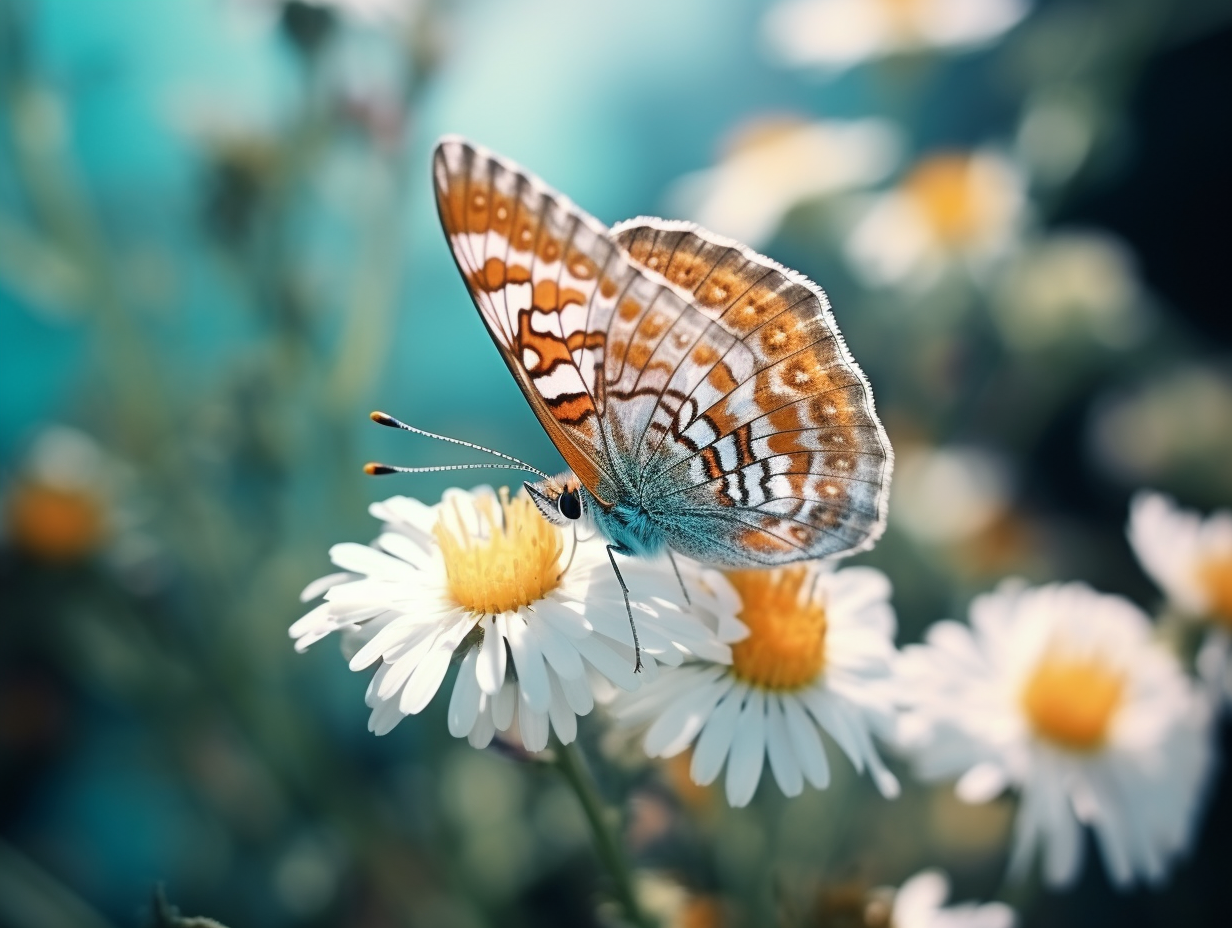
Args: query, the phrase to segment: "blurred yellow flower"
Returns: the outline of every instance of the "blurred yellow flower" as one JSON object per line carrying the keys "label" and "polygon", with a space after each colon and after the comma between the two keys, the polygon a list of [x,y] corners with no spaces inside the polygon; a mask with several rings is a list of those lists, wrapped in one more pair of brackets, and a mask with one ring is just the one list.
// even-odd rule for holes
{"label": "blurred yellow flower", "polygon": [[949,267],[959,265],[979,276],[1015,242],[1025,217],[1024,178],[1019,168],[1006,155],[990,150],[969,152],[951,151],[935,153],[916,161],[896,187],[874,198],[852,228],[845,250],[856,272],[870,285],[922,289],[934,283]]}
{"label": "blurred yellow flower", "polygon": [[887,121],[872,119],[852,121],[809,121],[787,118],[757,121],[738,129],[717,166],[681,177],[668,192],[668,213],[690,217],[706,228],[758,247],[769,241],[790,209],[804,202],[844,190],[874,184],[884,179],[898,162],[902,145],[897,130]]}
{"label": "blurred yellow flower", "polygon": [[770,9],[763,22],[763,33],[773,58],[789,66],[810,66],[836,70],[844,69],[864,61],[901,53],[931,49],[959,49],[979,46],[995,39],[1023,19],[1029,10],[1027,0],[787,0]]}

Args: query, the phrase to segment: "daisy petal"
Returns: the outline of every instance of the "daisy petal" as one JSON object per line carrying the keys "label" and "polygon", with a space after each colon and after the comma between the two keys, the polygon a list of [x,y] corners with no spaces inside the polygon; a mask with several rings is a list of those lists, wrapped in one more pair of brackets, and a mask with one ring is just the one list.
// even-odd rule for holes
{"label": "daisy petal", "polygon": [[476,723],[482,694],[475,676],[475,667],[478,657],[478,649],[472,647],[467,653],[459,669],[450,702],[448,713],[448,726],[451,736],[461,737],[469,733]]}
{"label": "daisy petal", "polygon": [[494,618],[490,615],[484,617],[480,623],[483,635],[476,666],[476,675],[479,686],[483,692],[493,696],[500,692],[500,688],[505,679],[507,656],[505,644],[503,638],[497,630]]}
{"label": "daisy petal", "polygon": [[752,689],[737,722],[729,755],[726,782],[726,795],[731,807],[743,807],[752,799],[760,778],[766,755],[766,730],[765,697],[763,690]]}
{"label": "daisy petal", "polygon": [[793,694],[783,694],[782,704],[786,726],[802,768],[805,778],[817,789],[826,789],[830,781],[830,772],[828,762],[821,739],[814,722],[810,720],[801,704]]}
{"label": "daisy petal", "polygon": [[783,711],[778,694],[770,694],[767,700],[766,731],[765,736],[767,753],[772,771],[784,795],[790,798],[799,795],[803,790],[803,776],[800,763],[796,756],[786,724]]}
{"label": "daisy petal", "polygon": [[536,714],[545,714],[552,698],[543,656],[535,640],[527,628],[526,619],[520,614],[511,614],[505,617],[506,632],[523,698]]}
{"label": "daisy petal", "polygon": [[699,738],[691,760],[690,775],[694,782],[705,787],[717,778],[733,742],[737,724],[748,688],[743,684],[736,684],[721,700],[707,721]]}

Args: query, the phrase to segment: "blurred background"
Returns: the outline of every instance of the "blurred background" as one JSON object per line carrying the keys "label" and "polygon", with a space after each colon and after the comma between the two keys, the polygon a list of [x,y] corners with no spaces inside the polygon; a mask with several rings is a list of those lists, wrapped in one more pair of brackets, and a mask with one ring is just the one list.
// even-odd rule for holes
{"label": "blurred background", "polygon": [[[380,740],[366,732],[365,676],[349,672],[330,641],[298,656],[286,636],[305,583],[328,571],[327,546],[376,534],[365,504],[398,492],[435,502],[448,480],[362,477],[364,460],[424,465],[465,460],[449,448],[371,426],[373,408],[558,469],[560,462],[491,345],[452,263],[435,214],[427,160],[438,134],[460,132],[524,164],[608,224],[640,213],[696,219],[802,271],[825,286],[852,351],[869,376],[898,457],[888,536],[867,556],[894,581],[902,645],[1007,575],[1086,581],[1155,609],[1158,600],[1123,537],[1130,494],[1154,486],[1202,510],[1232,503],[1232,313],[1226,280],[1232,195],[1232,3],[1197,0],[691,0],[577,4],[562,0],[176,0],[0,0],[0,927],[148,926],[155,883],[182,911],[233,926],[510,926],[611,924],[581,809],[551,768],[449,739],[442,699]],[[1094,855],[1070,893],[1002,883],[1012,800],[965,808],[947,788],[912,784],[891,804],[840,761],[832,788],[787,802],[766,782],[751,808],[730,812],[719,794],[689,785],[684,765],[650,766],[588,718],[581,738],[660,909],[679,925],[855,926],[850,901],[934,863],[954,875],[957,898],[1003,898],[1021,908],[1024,926],[1219,924],[1232,852],[1232,783],[1215,783],[1198,845],[1161,891],[1113,892]]]}

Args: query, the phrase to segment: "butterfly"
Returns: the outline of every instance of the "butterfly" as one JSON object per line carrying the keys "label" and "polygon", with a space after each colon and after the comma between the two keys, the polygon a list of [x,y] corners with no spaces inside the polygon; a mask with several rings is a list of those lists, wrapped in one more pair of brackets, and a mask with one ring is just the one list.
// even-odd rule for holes
{"label": "butterfly", "polygon": [[884,530],[893,454],[866,379],[846,348],[823,291],[809,280],[744,246],[686,222],[639,217],[608,228],[533,175],[506,159],[459,137],[444,137],[434,150],[433,171],[440,219],[455,261],[492,339],[532,409],[568,466],[568,474],[524,485],[546,518],[561,525],[587,518],[608,543],[608,555],[629,600],[614,554],[644,558],[675,551],[711,567],[756,568],[853,553],[871,547]]}

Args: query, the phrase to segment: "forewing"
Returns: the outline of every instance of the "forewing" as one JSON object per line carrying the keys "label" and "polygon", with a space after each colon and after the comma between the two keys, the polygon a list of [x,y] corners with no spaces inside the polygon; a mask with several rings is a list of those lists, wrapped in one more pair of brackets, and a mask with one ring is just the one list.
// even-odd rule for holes
{"label": "forewing", "polygon": [[492,337],[542,425],[580,481],[601,500],[610,487],[611,462],[601,424],[605,411],[603,368],[606,351],[606,334],[619,292],[635,272],[609,238],[607,228],[537,178],[494,153],[455,137],[440,141],[434,156],[434,176],[440,217],[453,254],[474,301]]}
{"label": "forewing", "polygon": [[[646,325],[649,311],[641,315],[625,355],[636,364],[624,364],[616,384],[608,383],[612,417],[644,424],[633,446],[642,496],[676,515],[682,534],[672,546],[706,560],[768,564],[847,553],[869,547],[883,531],[893,453],[874,409],[871,391],[838,332],[824,293],[807,279],[742,246],[685,223],[640,218],[615,227],[611,238],[653,279],[661,279],[695,311],[680,314],[669,326]],[[610,331],[609,375],[616,357],[618,312]]]}

